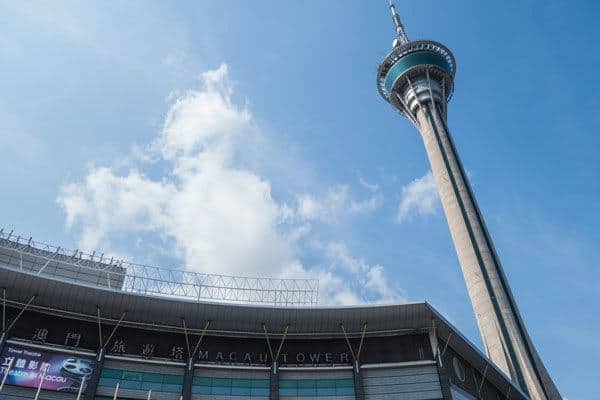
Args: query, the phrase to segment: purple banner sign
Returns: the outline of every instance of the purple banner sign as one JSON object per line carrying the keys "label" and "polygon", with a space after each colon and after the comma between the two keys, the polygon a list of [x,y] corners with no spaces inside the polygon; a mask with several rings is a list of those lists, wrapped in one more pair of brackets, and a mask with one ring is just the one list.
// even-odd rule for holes
{"label": "purple banner sign", "polygon": [[84,391],[87,381],[93,370],[93,360],[73,355],[55,353],[6,345],[1,355],[0,380],[4,377],[8,368],[10,367],[5,384],[34,388],[38,388],[42,379],[42,389],[56,391],[78,392],[83,379],[84,381]]}

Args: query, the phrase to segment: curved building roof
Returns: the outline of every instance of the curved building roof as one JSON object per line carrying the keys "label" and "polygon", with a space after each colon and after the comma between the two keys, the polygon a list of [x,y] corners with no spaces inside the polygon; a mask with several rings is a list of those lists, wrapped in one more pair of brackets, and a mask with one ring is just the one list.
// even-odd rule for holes
{"label": "curved building roof", "polygon": [[103,323],[114,324],[125,314],[121,325],[160,330],[170,330],[183,333],[182,319],[185,319],[189,333],[199,333],[208,321],[212,321],[206,334],[218,336],[251,337],[264,337],[264,329],[268,328],[270,336],[279,337],[285,326],[289,326],[288,337],[320,339],[343,336],[342,323],[349,336],[359,336],[367,323],[367,337],[431,331],[435,329],[438,337],[463,356],[472,365],[480,371],[486,371],[488,380],[502,390],[523,394],[498,368],[430,305],[424,302],[390,305],[375,305],[344,307],[320,307],[292,308],[193,301],[186,299],[152,296],[123,292],[117,289],[63,281],[30,271],[22,270],[17,266],[0,263],[0,281],[6,290],[7,304],[22,308],[35,296],[29,307],[32,310],[66,317],[95,320],[99,308]]}

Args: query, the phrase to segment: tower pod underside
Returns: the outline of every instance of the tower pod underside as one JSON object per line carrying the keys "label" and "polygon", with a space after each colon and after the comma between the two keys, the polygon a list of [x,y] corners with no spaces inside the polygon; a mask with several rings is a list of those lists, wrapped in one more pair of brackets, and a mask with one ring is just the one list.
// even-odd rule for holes
{"label": "tower pod underside", "polygon": [[456,67],[455,59],[450,51],[445,46],[433,41],[423,40],[408,43],[402,46],[393,49],[391,53],[385,58],[378,68],[377,85],[380,94],[397,109],[404,113],[407,109],[414,113],[419,103],[429,101],[432,93],[435,101],[440,102],[446,102],[451,98]]}

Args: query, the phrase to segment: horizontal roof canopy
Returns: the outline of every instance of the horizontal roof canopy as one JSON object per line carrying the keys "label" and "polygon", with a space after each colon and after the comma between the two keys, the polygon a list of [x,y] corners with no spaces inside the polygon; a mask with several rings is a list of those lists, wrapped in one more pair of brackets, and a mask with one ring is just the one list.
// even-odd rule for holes
{"label": "horizontal roof canopy", "polygon": [[19,269],[13,265],[0,264],[0,286],[6,288],[6,295],[9,305],[21,307],[36,295],[30,309],[62,316],[91,320],[96,318],[98,307],[105,323],[115,322],[126,312],[123,324],[150,329],[171,330],[183,333],[181,319],[185,319],[189,332],[198,333],[207,321],[211,321],[208,335],[255,337],[264,336],[263,323],[271,336],[277,336],[289,324],[288,336],[297,337],[327,338],[343,335],[340,323],[350,335],[358,336],[367,322],[367,336],[420,332],[427,332],[435,328],[438,336],[481,372],[488,366],[487,379],[506,392],[510,386],[515,394],[523,394],[497,367],[431,306],[425,302],[390,305],[369,305],[346,307],[323,307],[295,308],[203,302],[167,297],[147,296],[113,289],[61,281]]}

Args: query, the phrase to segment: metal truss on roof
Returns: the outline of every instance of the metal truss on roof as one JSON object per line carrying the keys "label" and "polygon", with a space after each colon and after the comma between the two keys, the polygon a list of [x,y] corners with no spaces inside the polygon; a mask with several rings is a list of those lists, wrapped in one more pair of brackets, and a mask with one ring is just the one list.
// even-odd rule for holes
{"label": "metal truss on roof", "polygon": [[78,250],[70,250],[40,242],[0,229],[0,263],[12,268],[16,268],[54,279],[101,287],[107,289],[153,296],[171,297],[187,299],[242,303],[259,303],[280,306],[309,306],[318,304],[318,279],[281,279],[248,277],[201,273],[179,268],[170,268],[142,265],[106,257],[99,252],[85,253]]}

